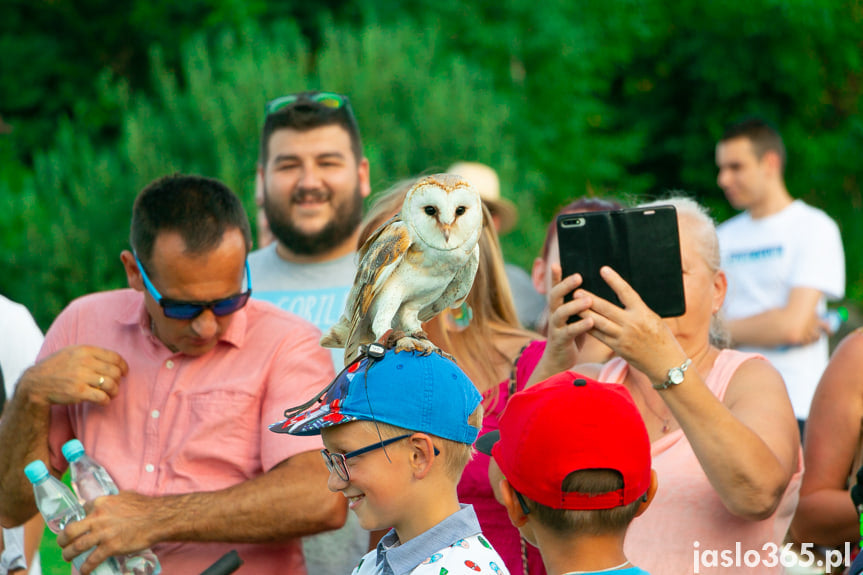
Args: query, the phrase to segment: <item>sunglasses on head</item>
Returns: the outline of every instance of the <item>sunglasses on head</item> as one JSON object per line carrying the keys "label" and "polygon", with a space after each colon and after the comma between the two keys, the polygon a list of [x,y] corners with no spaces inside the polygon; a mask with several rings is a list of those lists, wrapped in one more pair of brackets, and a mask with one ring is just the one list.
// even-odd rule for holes
{"label": "sunglasses on head", "polygon": [[272,114],[286,107],[299,101],[308,101],[320,104],[324,106],[335,110],[344,108],[350,114],[352,114],[347,96],[330,92],[318,92],[309,94],[292,94],[283,96],[272,100],[267,103],[265,107],[265,111],[267,115]]}
{"label": "sunglasses on head", "polygon": [[190,320],[195,318],[208,309],[216,316],[220,317],[229,315],[241,309],[247,304],[252,292],[250,270],[247,260],[245,264],[246,282],[249,288],[244,292],[224,298],[204,302],[198,301],[187,301],[164,298],[153,285],[137,255],[133,254],[141,274],[145,287],[151,295],[162,308],[165,316],[172,319]]}

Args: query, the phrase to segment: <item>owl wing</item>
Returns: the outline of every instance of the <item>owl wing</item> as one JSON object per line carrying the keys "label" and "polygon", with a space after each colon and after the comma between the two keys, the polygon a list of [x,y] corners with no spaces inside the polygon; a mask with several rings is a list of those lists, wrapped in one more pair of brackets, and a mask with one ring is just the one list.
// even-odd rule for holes
{"label": "owl wing", "polygon": [[422,309],[419,315],[419,319],[422,323],[428,321],[439,314],[446,308],[459,306],[465,299],[471,290],[478,267],[479,263],[479,244],[474,246],[469,258],[465,264],[455,275],[443,293],[436,301]]}
{"label": "owl wing", "polygon": [[412,243],[409,230],[398,214],[384,224],[364,243],[359,252],[360,260],[354,284],[350,293],[345,315],[350,311],[350,323],[349,336],[345,346],[345,358],[353,357],[359,345],[376,341],[370,327],[372,318],[368,317],[372,304],[380,294],[383,287],[394,271],[403,260]]}

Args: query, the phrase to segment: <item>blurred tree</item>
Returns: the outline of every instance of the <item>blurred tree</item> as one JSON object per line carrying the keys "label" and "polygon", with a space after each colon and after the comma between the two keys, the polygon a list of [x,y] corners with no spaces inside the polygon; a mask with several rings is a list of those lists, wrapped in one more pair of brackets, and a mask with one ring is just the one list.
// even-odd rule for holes
{"label": "blurred tree", "polygon": [[[149,52],[153,46],[161,47],[163,61],[169,69],[179,70],[181,58],[181,46],[195,34],[214,34],[224,30],[238,30],[250,20],[270,21],[277,18],[301,17],[306,29],[314,29],[316,19],[305,2],[271,3],[261,0],[134,0],[119,3],[106,0],[3,0],[0,4],[0,100],[0,117],[15,130],[10,137],[20,157],[30,165],[33,151],[50,145],[62,115],[87,118],[86,130],[107,142],[117,136],[119,110],[112,101],[103,99],[97,79],[106,71],[129,84],[133,90],[147,92],[150,88]],[[342,0],[326,0],[327,8],[337,8]]]}
{"label": "blurred tree", "polygon": [[[266,98],[305,88],[329,88],[350,94],[362,128],[376,188],[409,175],[441,169],[456,159],[483,161],[499,169],[504,194],[519,203],[521,217],[518,228],[502,240],[509,259],[526,266],[538,251],[547,221],[558,206],[585,193],[657,196],[672,188],[692,191],[723,220],[731,211],[715,183],[714,143],[726,123],[748,113],[766,116],[782,130],[789,148],[788,184],[792,193],[825,209],[841,223],[848,258],[849,296],[863,300],[863,201],[857,155],[863,136],[860,114],[863,34],[863,7],[854,0],[821,1],[741,0],[711,4],[689,0],[670,4],[656,0],[509,2],[442,0],[327,0],[322,4],[192,0],[184,5],[133,0],[128,11],[96,1],[30,4],[7,0],[0,23],[0,47],[9,57],[0,60],[0,117],[15,131],[0,137],[0,196],[12,211],[0,216],[0,252],[21,266],[21,245],[50,254],[70,250],[69,261],[82,262],[76,245],[50,249],[49,230],[50,209],[75,213],[74,223],[101,217],[125,227],[128,214],[106,217],[114,196],[126,202],[144,183],[168,170],[198,171],[222,178],[239,191],[250,205],[257,137]],[[80,191],[99,197],[95,182],[109,182],[108,196],[81,211]],[[53,274],[53,260],[32,258],[22,271]],[[57,296],[57,301],[102,286],[94,269],[89,283]],[[246,22],[258,19],[268,22],[262,30]],[[19,129],[31,119],[43,128]],[[0,279],[0,289],[22,281]],[[37,153],[21,156],[23,142]],[[82,35],[81,46],[67,45]],[[290,23],[270,27],[282,17]]]}

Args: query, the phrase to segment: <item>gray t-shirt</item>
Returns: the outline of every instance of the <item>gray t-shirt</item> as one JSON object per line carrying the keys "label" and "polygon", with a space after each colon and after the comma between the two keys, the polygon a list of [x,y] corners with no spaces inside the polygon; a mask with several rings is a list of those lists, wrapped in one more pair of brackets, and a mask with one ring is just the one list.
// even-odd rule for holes
{"label": "gray t-shirt", "polygon": [[249,263],[252,276],[253,296],[274,304],[311,322],[323,331],[335,324],[341,316],[350,290],[353,284],[357,267],[356,254],[352,253],[335,260],[317,263],[299,264],[285,261],[278,256],[275,243],[249,254]]}
{"label": "gray t-shirt", "polygon": [[[299,264],[285,261],[278,256],[275,243],[249,254],[249,262],[252,278],[253,297],[270,302],[311,322],[323,331],[335,324],[341,316],[356,273],[356,254],[352,253],[338,259],[319,263]],[[350,573],[369,548],[369,533],[360,527],[357,516],[349,511],[345,526],[340,529],[302,538],[303,548],[308,573],[318,575],[343,575]],[[343,365],[343,349],[333,349],[334,369],[339,372]]]}

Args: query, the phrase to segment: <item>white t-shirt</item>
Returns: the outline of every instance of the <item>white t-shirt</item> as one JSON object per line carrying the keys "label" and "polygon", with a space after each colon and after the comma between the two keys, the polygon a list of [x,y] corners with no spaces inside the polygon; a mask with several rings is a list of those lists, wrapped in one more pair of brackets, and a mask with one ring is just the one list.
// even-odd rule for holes
{"label": "white t-shirt", "polygon": [[7,399],[11,398],[15,385],[23,372],[33,363],[42,345],[43,335],[27,308],[0,295],[0,366],[2,370],[5,389]]}
{"label": "white t-shirt", "polygon": [[[822,314],[826,311],[826,299],[841,299],[845,294],[845,260],[839,229],[833,220],[823,212],[796,199],[792,204],[776,214],[754,220],[746,211],[718,226],[722,266],[728,277],[728,290],[724,307],[726,317],[730,320],[747,317],[772,309],[786,306],[791,288],[804,287],[819,289],[823,295],[817,305],[817,313]],[[829,358],[827,336],[822,336],[816,343],[803,346],[768,348],[741,346],[742,350],[760,353],[770,360],[784,378],[796,416],[800,419],[807,419],[813,393]]]}
{"label": "white t-shirt", "polygon": [[[21,375],[34,361],[42,345],[43,334],[26,308],[0,295],[0,368],[5,386],[4,388],[7,400],[11,398],[16,384]],[[8,569],[22,567],[24,563],[23,550],[23,526],[13,529],[3,531],[4,552],[0,556],[0,574],[6,573]],[[31,566],[30,574],[40,573],[39,567]]]}

